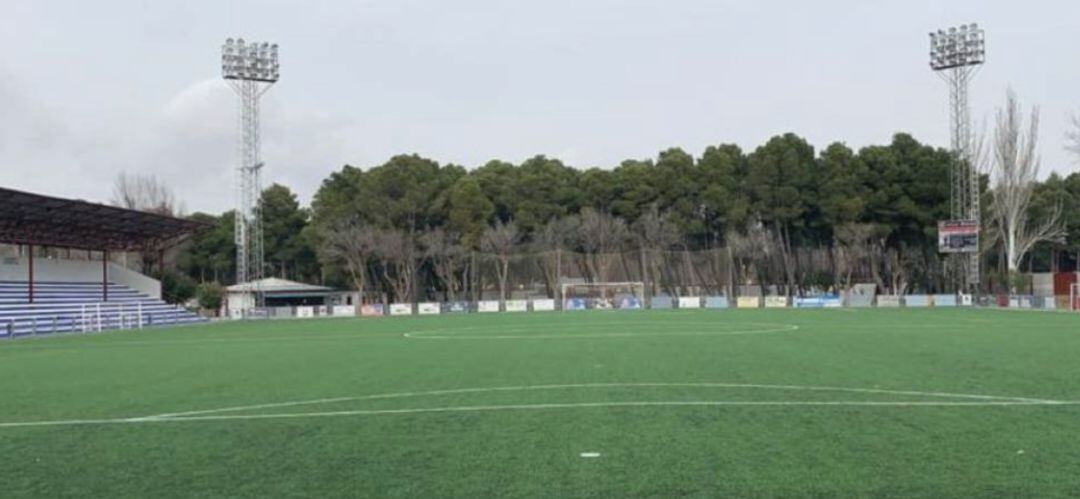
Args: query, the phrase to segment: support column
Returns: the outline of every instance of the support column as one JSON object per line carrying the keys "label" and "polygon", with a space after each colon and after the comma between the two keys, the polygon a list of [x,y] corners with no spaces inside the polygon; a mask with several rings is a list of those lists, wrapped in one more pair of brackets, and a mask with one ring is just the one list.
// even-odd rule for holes
{"label": "support column", "polygon": [[34,244],[28,244],[28,303],[34,303]]}
{"label": "support column", "polygon": [[561,246],[556,248],[556,281],[553,286],[557,309],[561,310],[565,302],[565,297],[563,296],[561,264],[562,259],[561,250]]}
{"label": "support column", "polygon": [[108,301],[108,257],[109,255],[108,250],[102,250],[102,277],[103,303]]}

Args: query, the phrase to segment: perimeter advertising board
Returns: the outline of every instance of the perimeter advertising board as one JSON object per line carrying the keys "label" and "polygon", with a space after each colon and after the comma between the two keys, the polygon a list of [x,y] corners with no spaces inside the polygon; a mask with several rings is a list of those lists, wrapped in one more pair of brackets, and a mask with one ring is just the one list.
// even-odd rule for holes
{"label": "perimeter advertising board", "polygon": [[528,304],[527,300],[505,300],[505,312],[524,312],[528,311]]}
{"label": "perimeter advertising board", "polygon": [[378,317],[384,315],[384,309],[383,304],[366,304],[361,306],[361,315],[367,317]]}
{"label": "perimeter advertising board", "polygon": [[333,316],[356,316],[356,309],[354,305],[334,305],[331,310]]}
{"label": "perimeter advertising board", "polygon": [[895,308],[901,306],[901,297],[898,295],[877,295],[877,306],[884,308]]}
{"label": "perimeter advertising board", "polygon": [[760,297],[754,296],[739,296],[736,300],[736,304],[738,309],[749,308],[760,308]]}
{"label": "perimeter advertising board", "polygon": [[641,301],[637,298],[632,296],[624,296],[619,299],[617,306],[619,309],[628,310],[632,310],[641,309],[642,305]]}
{"label": "perimeter advertising board", "polygon": [[583,298],[567,298],[564,302],[563,310],[587,310],[587,301]]}
{"label": "perimeter advertising board", "polygon": [[678,308],[683,309],[696,309],[701,307],[701,301],[700,297],[693,296],[691,297],[678,297]]}
{"label": "perimeter advertising board", "polygon": [[784,308],[788,307],[788,300],[786,296],[765,296],[765,308]]}
{"label": "perimeter advertising board", "polygon": [[535,299],[532,303],[533,311],[555,311],[555,300],[551,299]]}
{"label": "perimeter advertising board", "polygon": [[465,313],[469,312],[469,306],[468,302],[460,301],[453,302],[442,303],[442,314],[455,313]]}

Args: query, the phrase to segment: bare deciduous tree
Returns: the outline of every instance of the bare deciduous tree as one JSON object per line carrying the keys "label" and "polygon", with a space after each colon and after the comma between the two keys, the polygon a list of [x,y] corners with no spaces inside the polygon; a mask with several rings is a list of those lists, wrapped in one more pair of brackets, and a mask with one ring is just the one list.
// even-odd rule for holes
{"label": "bare deciduous tree", "polygon": [[381,262],[381,275],[390,286],[393,293],[393,300],[400,302],[412,300],[412,295],[416,266],[416,245],[410,233],[399,229],[383,229],[375,232],[375,243],[374,252]]}
{"label": "bare deciduous tree", "polygon": [[130,175],[122,171],[115,180],[113,190],[113,204],[125,208],[164,215],[175,216],[180,215],[182,210],[178,203],[172,190],[163,183],[154,175]]}
{"label": "bare deciduous tree", "polygon": [[[182,208],[178,203],[172,190],[163,183],[154,175],[130,175],[125,172],[121,172],[114,182],[112,203],[117,206],[129,209],[169,216],[181,216]],[[141,253],[139,257],[144,271],[156,268],[164,270],[165,262],[176,259],[177,246],[171,249],[164,248],[159,252],[152,249]],[[128,260],[128,253],[123,253],[121,258],[126,266]]]}
{"label": "bare deciduous tree", "polygon": [[576,216],[569,216],[561,218],[552,219],[533,235],[533,247],[544,256],[535,259],[545,280],[548,296],[557,296],[562,263],[562,251],[573,248],[576,238],[580,221]]}
{"label": "bare deciduous tree", "polygon": [[1041,222],[1031,224],[1029,210],[1040,167],[1037,151],[1039,117],[1038,108],[1033,108],[1026,130],[1018,99],[1011,89],[1007,94],[1005,106],[997,110],[996,123],[992,145],[991,174],[993,185],[993,202],[992,206],[996,227],[1003,245],[1008,269],[1011,274],[1017,271],[1021,260],[1034,245],[1043,241],[1060,242],[1064,240],[1065,230],[1061,222],[1061,210],[1060,205]]}
{"label": "bare deciduous tree", "polygon": [[613,254],[621,250],[629,235],[626,223],[623,219],[614,217],[608,213],[599,211],[592,208],[584,208],[580,214],[581,223],[579,229],[581,245],[586,254],[586,263],[595,281],[606,281],[611,266],[616,260],[619,255]]}
{"label": "bare deciduous tree", "polygon": [[510,260],[514,250],[520,241],[521,236],[514,220],[506,223],[497,220],[495,225],[485,228],[480,242],[483,250],[494,254],[498,260],[497,271],[500,289],[500,301],[506,301],[506,291]]}
{"label": "bare deciduous tree", "polygon": [[460,281],[458,273],[463,267],[462,263],[466,259],[467,251],[461,244],[459,235],[454,232],[446,231],[441,228],[437,228],[420,235],[420,242],[423,248],[423,254],[429,260],[438,279],[442,281],[447,297],[452,301],[456,301],[458,292],[461,288],[460,284],[468,281],[467,269],[466,274]]}
{"label": "bare deciduous tree", "polygon": [[360,300],[362,304],[367,283],[368,263],[376,249],[376,236],[374,230],[362,223],[355,220],[341,220],[334,224],[328,229],[321,231],[321,241],[320,252],[324,259],[343,262],[353,282],[354,287],[360,294]]}
{"label": "bare deciduous tree", "polygon": [[660,213],[658,208],[654,203],[650,209],[643,213],[634,224],[642,253],[643,267],[647,284],[650,288],[650,294],[654,296],[659,292],[658,288],[666,271],[663,264],[666,259],[664,253],[679,241],[679,233],[677,228],[671,220],[668,213]]}
{"label": "bare deciduous tree", "polygon": [[1069,116],[1070,128],[1066,133],[1066,149],[1076,155],[1080,162],[1080,113],[1073,113]]}
{"label": "bare deciduous tree", "polygon": [[851,287],[853,274],[861,265],[865,266],[873,249],[873,240],[878,229],[872,224],[852,223],[846,223],[835,227],[834,236],[836,243],[834,247],[834,264],[836,272],[835,282],[845,290]]}
{"label": "bare deciduous tree", "polygon": [[733,272],[739,271],[738,282],[734,284],[736,288],[740,285],[745,284],[758,283],[763,285],[762,290],[763,291],[769,264],[775,252],[777,245],[773,233],[759,222],[750,222],[744,235],[732,229],[725,237],[732,260]]}

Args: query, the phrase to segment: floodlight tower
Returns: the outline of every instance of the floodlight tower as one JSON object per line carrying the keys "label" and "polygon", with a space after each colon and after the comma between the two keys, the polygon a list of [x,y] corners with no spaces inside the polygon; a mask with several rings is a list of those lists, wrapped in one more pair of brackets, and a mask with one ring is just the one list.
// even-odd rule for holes
{"label": "floodlight tower", "polygon": [[[238,128],[235,227],[234,234],[237,251],[236,263],[237,283],[257,282],[264,276],[263,237],[260,200],[262,163],[260,153],[259,98],[279,79],[278,45],[264,42],[246,42],[241,38],[236,40],[228,38],[222,48],[222,75],[239,96],[239,113]],[[257,306],[262,306],[262,294],[256,291]]]}
{"label": "floodlight tower", "polygon": [[[985,60],[985,34],[983,29],[973,23],[930,33],[930,67],[948,84],[949,96],[949,109],[951,128],[951,147],[955,156],[951,177],[951,216],[953,220],[971,220],[979,227],[980,215],[980,195],[979,174],[974,155],[968,95],[969,84]],[[980,283],[978,250],[967,255],[965,270],[967,286],[974,286]]]}

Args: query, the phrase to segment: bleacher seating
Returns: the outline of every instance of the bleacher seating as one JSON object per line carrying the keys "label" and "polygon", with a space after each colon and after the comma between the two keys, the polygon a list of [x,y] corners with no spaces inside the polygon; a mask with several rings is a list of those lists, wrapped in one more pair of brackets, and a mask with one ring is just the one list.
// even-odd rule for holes
{"label": "bleacher seating", "polygon": [[141,313],[142,327],[165,326],[202,322],[206,319],[185,309],[142,294],[126,286],[110,282],[108,286],[108,301],[103,303],[102,284],[89,282],[34,282],[34,303],[28,303],[28,283],[24,281],[0,281],[0,337],[7,338],[16,336],[70,332],[138,326],[138,317]]}

